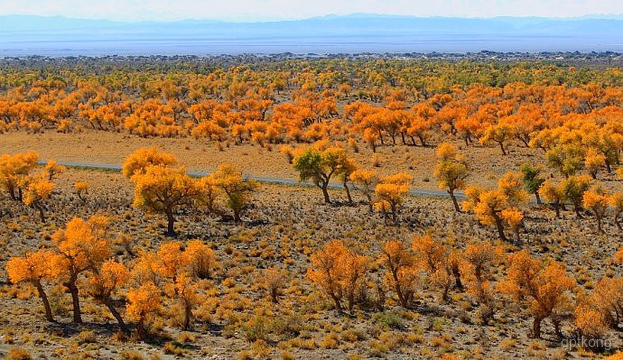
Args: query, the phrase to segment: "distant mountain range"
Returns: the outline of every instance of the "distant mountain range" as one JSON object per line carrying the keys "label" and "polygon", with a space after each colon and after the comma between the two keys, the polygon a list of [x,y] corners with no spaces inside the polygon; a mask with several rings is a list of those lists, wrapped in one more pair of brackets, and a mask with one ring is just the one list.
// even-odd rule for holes
{"label": "distant mountain range", "polygon": [[505,17],[489,18],[461,18],[394,16],[384,15],[355,14],[347,16],[327,16],[302,20],[242,23],[204,20],[189,20],[170,22],[144,22],[128,23],[111,21],[17,15],[0,16],[0,56],[46,55],[50,56],[87,55],[222,54],[291,52],[296,53],[414,52],[476,52],[481,50],[530,52],[551,51],[612,51],[623,52],[623,16],[609,16],[573,18]]}

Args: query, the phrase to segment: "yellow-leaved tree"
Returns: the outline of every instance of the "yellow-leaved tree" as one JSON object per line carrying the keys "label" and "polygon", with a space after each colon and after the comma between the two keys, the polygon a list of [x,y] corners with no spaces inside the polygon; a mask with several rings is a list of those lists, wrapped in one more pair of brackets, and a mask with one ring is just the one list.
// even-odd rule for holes
{"label": "yellow-leaved tree", "polygon": [[345,296],[348,304],[348,308],[351,312],[355,303],[355,297],[363,283],[369,262],[369,258],[364,256],[358,255],[344,245],[343,241],[339,240],[333,240],[311,256],[311,262],[312,266],[307,270],[307,277],[325,292],[333,301],[336,309],[341,312],[343,309],[342,300]]}
{"label": "yellow-leaved tree", "polygon": [[150,212],[161,213],[165,214],[167,221],[167,235],[172,236],[176,234],[174,227],[175,221],[175,213],[179,208],[190,205],[200,192],[200,190],[196,183],[187,173],[183,168],[171,168],[160,165],[149,166],[142,172],[135,173],[130,179],[135,185],[133,206],[139,208],[145,209]]}
{"label": "yellow-leaved tree", "polygon": [[36,167],[39,156],[36,152],[32,151],[26,153],[21,153],[13,155],[4,155],[0,156],[0,186],[9,193],[11,200],[22,201],[24,191],[28,183],[28,178],[31,171]]}
{"label": "yellow-leaved tree", "polygon": [[598,232],[603,233],[602,223],[608,209],[609,197],[607,193],[600,187],[593,187],[593,188],[583,193],[582,204],[584,208],[590,211],[594,214],[597,221],[597,226]]}
{"label": "yellow-leaved tree", "polygon": [[43,177],[37,177],[30,181],[26,189],[23,199],[23,203],[36,209],[39,213],[40,218],[42,222],[46,221],[45,213],[46,207],[46,201],[50,198],[56,186],[51,181]]}
{"label": "yellow-leaved tree", "polygon": [[158,151],[156,148],[140,148],[128,156],[124,162],[122,169],[123,175],[128,178],[130,178],[136,174],[144,172],[149,166],[160,165],[167,167],[177,165],[177,160],[174,155]]}
{"label": "yellow-leaved tree", "polygon": [[465,180],[469,174],[464,158],[452,144],[447,143],[443,143],[438,146],[436,154],[437,158],[437,163],[434,172],[434,176],[438,181],[440,189],[445,189],[448,193],[454,205],[455,211],[460,212],[461,210],[455,195],[455,191],[465,188]]}
{"label": "yellow-leaved tree", "polygon": [[373,204],[372,197],[375,188],[379,181],[379,177],[377,172],[373,170],[356,170],[350,174],[350,179],[354,184],[359,186],[359,189],[366,198],[368,203],[369,212],[373,212]]}
{"label": "yellow-leaved tree", "polygon": [[375,194],[379,200],[376,204],[377,209],[386,217],[390,215],[394,224],[398,226],[399,220],[398,215],[404,202],[410,191],[413,178],[412,176],[406,173],[399,173],[382,178],[381,182],[376,185],[375,190]]}
{"label": "yellow-leaved tree", "polygon": [[229,164],[223,164],[218,167],[218,170],[209,176],[211,184],[220,189],[225,196],[227,206],[232,210],[234,217],[234,221],[241,222],[241,215],[243,211],[249,204],[251,194],[256,191],[259,185],[257,181],[244,179],[241,171],[233,165]]}
{"label": "yellow-leaved tree", "polygon": [[384,278],[386,283],[394,289],[401,305],[406,308],[410,305],[413,298],[418,280],[419,269],[415,257],[408,250],[401,241],[389,241],[384,246],[380,257],[383,264],[387,271]]}
{"label": "yellow-leaved tree", "polygon": [[562,336],[560,327],[563,317],[571,312],[571,302],[568,292],[574,288],[576,282],[567,275],[563,265],[551,260],[547,263],[540,260],[531,258],[526,249],[508,256],[508,267],[506,279],[498,285],[499,291],[518,303],[527,305],[533,318],[532,337],[541,338],[541,322],[548,317],[552,322],[557,335]]}
{"label": "yellow-leaved tree", "polygon": [[124,264],[111,260],[109,260],[103,263],[99,271],[91,273],[87,280],[88,292],[93,298],[106,306],[120,326],[120,328],[124,333],[129,334],[129,330],[120,314],[114,306],[113,297],[128,281],[130,277],[130,272]]}
{"label": "yellow-leaved tree", "polygon": [[65,229],[60,229],[53,235],[52,239],[58,255],[52,265],[60,275],[60,280],[71,295],[73,307],[73,322],[82,323],[78,283],[79,277],[86,272],[97,273],[104,262],[111,254],[111,246],[105,235],[109,220],[102,216],[92,216],[87,222],[80,218],[75,218],[66,224]]}
{"label": "yellow-leaved tree", "polygon": [[158,312],[161,306],[161,290],[151,282],[146,282],[138,287],[130,289],[127,294],[128,302],[126,308],[126,313],[129,318],[137,322],[136,330],[140,337],[145,340],[148,339],[148,333],[146,324],[154,314]]}
{"label": "yellow-leaved tree", "polygon": [[27,252],[24,257],[13,257],[8,261],[6,266],[9,279],[12,283],[16,284],[24,282],[33,285],[37,290],[38,294],[42,301],[44,306],[46,320],[52,322],[54,321],[53,315],[49,301],[43,286],[43,281],[53,281],[59,274],[59,269],[53,265],[57,254],[49,250],[38,250],[34,252]]}
{"label": "yellow-leaved tree", "polygon": [[426,235],[413,237],[412,246],[415,257],[418,261],[420,266],[428,275],[428,279],[433,286],[441,290],[441,301],[448,301],[448,293],[455,280],[452,267],[451,256],[451,251],[450,247],[433,238],[431,234],[424,234]]}
{"label": "yellow-leaved tree", "polygon": [[466,194],[467,200],[463,202],[463,209],[467,211],[473,211],[475,215],[482,224],[496,227],[500,239],[506,242],[507,238],[504,231],[504,225],[507,224],[514,230],[518,238],[519,227],[523,218],[519,207],[528,201],[528,195],[523,188],[522,175],[518,173],[507,173],[499,180],[497,189],[489,190],[474,186],[467,189]]}

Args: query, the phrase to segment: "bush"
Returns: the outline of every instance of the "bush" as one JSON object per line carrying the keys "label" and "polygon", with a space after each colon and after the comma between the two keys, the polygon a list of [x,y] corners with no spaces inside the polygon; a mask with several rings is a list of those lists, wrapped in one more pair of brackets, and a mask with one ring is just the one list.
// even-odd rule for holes
{"label": "bush", "polygon": [[143,355],[139,352],[131,350],[127,350],[121,352],[120,356],[122,360],[142,360],[144,359]]}
{"label": "bush", "polygon": [[12,348],[7,355],[5,359],[8,360],[28,360],[32,359],[32,357],[29,352],[28,350],[21,348]]}
{"label": "bush", "polygon": [[251,342],[255,342],[257,340],[262,340],[266,341],[270,332],[268,320],[262,316],[256,316],[250,320],[246,323],[242,325],[242,331],[243,335],[247,341]]}
{"label": "bush", "polygon": [[305,320],[301,314],[297,313],[277,317],[272,323],[271,326],[273,332],[280,335],[284,335],[288,337],[297,337],[301,332],[304,328],[304,324]]}
{"label": "bush", "polygon": [[400,329],[404,328],[404,324],[402,318],[396,314],[387,312],[384,312],[375,314],[372,318],[372,322],[385,328],[394,329]]}

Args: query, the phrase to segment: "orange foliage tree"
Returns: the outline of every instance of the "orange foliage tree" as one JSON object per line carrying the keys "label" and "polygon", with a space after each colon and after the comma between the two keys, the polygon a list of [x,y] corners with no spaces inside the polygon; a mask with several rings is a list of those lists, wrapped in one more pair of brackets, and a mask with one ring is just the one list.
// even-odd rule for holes
{"label": "orange foliage tree", "polygon": [[409,307],[415,292],[419,273],[416,259],[405,247],[401,241],[389,241],[384,246],[380,257],[387,271],[385,277],[385,282],[391,286],[397,294],[400,303],[404,308]]}
{"label": "orange foliage tree", "polygon": [[564,203],[565,198],[565,194],[563,184],[555,184],[548,178],[542,185],[539,190],[539,192],[546,202],[547,202],[554,208],[557,218],[560,218],[560,211],[561,209],[565,210]]}
{"label": "orange foliage tree", "polygon": [[489,242],[481,242],[467,245],[462,255],[462,272],[468,284],[468,293],[475,298],[482,307],[481,319],[484,324],[488,323],[493,316],[494,309],[493,298],[493,293],[491,284],[492,272],[492,267],[498,264],[502,258],[503,250],[501,247],[495,247]]}
{"label": "orange foliage tree", "polygon": [[87,222],[77,217],[67,223],[65,229],[59,229],[52,237],[57,252],[60,256],[56,257],[53,265],[60,275],[62,283],[67,289],[71,295],[73,307],[73,322],[82,323],[80,304],[78,281],[81,274],[88,271],[94,273],[98,273],[101,265],[111,254],[110,242],[106,239],[107,218],[100,216],[92,216]]}
{"label": "orange foliage tree", "polygon": [[0,156],[0,184],[8,193],[12,200],[22,201],[24,191],[28,183],[29,173],[35,168],[39,156],[35,151],[29,151],[31,152],[12,155],[4,155]]}
{"label": "orange foliage tree", "polygon": [[375,188],[379,181],[378,173],[373,170],[356,170],[350,174],[350,179],[354,184],[359,186],[359,190],[363,193],[367,200],[369,209],[369,212],[373,212],[373,203],[372,196]]}
{"label": "orange foliage tree", "polygon": [[126,308],[126,313],[130,319],[137,321],[137,332],[142,339],[148,339],[147,323],[153,315],[159,311],[161,307],[160,299],[161,301],[160,289],[151,282],[148,282],[136,288],[132,288],[128,291],[127,296],[128,302]]}
{"label": "orange foliage tree", "polygon": [[498,188],[493,190],[487,190],[477,187],[469,187],[466,192],[467,200],[462,203],[465,210],[472,210],[480,222],[485,225],[495,225],[500,239],[506,242],[507,238],[504,232],[504,224],[506,223],[518,233],[517,228],[523,217],[518,207],[529,200],[527,194],[523,189],[521,174],[511,173],[506,173],[498,182]]}
{"label": "orange foliage tree", "polygon": [[531,258],[527,251],[522,251],[508,256],[509,265],[506,279],[498,285],[500,291],[519,303],[526,303],[533,318],[532,337],[541,338],[541,324],[544,319],[549,318],[553,324],[557,335],[561,336],[560,322],[566,312],[570,311],[570,299],[567,292],[574,288],[575,281],[566,275],[564,265],[553,261],[547,264],[540,260]]}
{"label": "orange foliage tree", "polygon": [[129,334],[129,330],[120,314],[114,306],[113,297],[128,281],[130,277],[130,273],[126,266],[113,260],[108,260],[102,264],[101,268],[96,272],[91,273],[87,281],[89,295],[106,306],[118,323],[121,329],[124,333]]}
{"label": "orange foliage tree", "polygon": [[190,205],[199,193],[199,188],[196,183],[187,173],[183,168],[176,169],[165,167],[161,165],[153,165],[147,167],[144,172],[134,174],[131,179],[135,186],[133,206],[153,212],[165,214],[167,221],[167,235],[172,236],[176,234],[174,227],[175,221],[175,213],[181,207]]}
{"label": "orange foliage tree", "polygon": [[35,287],[43,303],[45,312],[45,317],[47,321],[53,322],[54,320],[50,304],[43,285],[43,281],[52,281],[59,275],[58,272],[59,269],[53,266],[56,254],[49,250],[38,250],[34,252],[27,252],[24,257],[13,257],[7,262],[6,267],[8,276],[11,282],[15,284],[25,282],[29,283]]}
{"label": "orange foliage tree", "polygon": [[177,165],[177,160],[174,155],[158,151],[156,148],[140,148],[128,156],[123,163],[122,170],[124,176],[129,178],[138,173],[143,173],[149,166],[160,165],[165,167]]}
{"label": "orange foliage tree", "polygon": [[598,232],[603,233],[602,223],[608,209],[609,196],[605,192],[602,188],[598,187],[594,187],[594,188],[583,193],[582,204],[584,208],[590,210],[594,214],[597,221],[597,226]]}
{"label": "orange foliage tree", "polygon": [[623,230],[623,226],[621,224],[621,220],[620,218],[623,213],[623,193],[615,193],[610,196],[608,200],[610,206],[612,207],[614,216],[614,221],[619,230]]}
{"label": "orange foliage tree", "polygon": [[399,173],[394,175],[384,177],[375,187],[375,194],[379,200],[376,204],[377,208],[381,211],[384,216],[391,215],[392,220],[395,225],[398,225],[398,217],[401,207],[410,191],[413,178],[412,176],[406,173]]}
{"label": "orange foliage tree", "polygon": [[253,180],[247,180],[243,179],[242,172],[237,168],[230,164],[223,164],[218,167],[217,171],[210,175],[208,179],[209,183],[219,188],[226,197],[227,206],[232,210],[234,217],[234,221],[240,222],[242,212],[249,204],[251,194],[256,191],[259,185],[257,181]]}
{"label": "orange foliage tree", "polygon": [[54,184],[46,178],[38,177],[29,182],[24,195],[23,200],[24,204],[31,206],[38,210],[41,221],[45,222],[46,219],[44,211],[46,210],[46,206],[45,202],[50,198],[55,188]]}
{"label": "orange foliage tree", "polygon": [[456,212],[460,212],[461,210],[455,195],[455,191],[465,188],[465,180],[468,176],[468,169],[464,159],[453,145],[448,143],[443,143],[438,146],[436,154],[437,158],[437,163],[433,173],[439,184],[439,188],[447,191],[450,196]]}
{"label": "orange foliage tree", "polygon": [[608,329],[618,329],[623,319],[623,278],[609,278],[605,277],[599,281],[590,295],[585,294],[579,297],[575,311],[575,324],[582,334],[590,338],[602,338]]}
{"label": "orange foliage tree", "polygon": [[414,237],[412,244],[415,258],[419,260],[419,265],[428,275],[430,281],[433,285],[441,290],[441,298],[444,302],[448,300],[448,293],[454,282],[452,266],[450,259],[450,248],[442,243],[433,239],[433,237],[429,234]]}
{"label": "orange foliage tree", "polygon": [[351,312],[355,303],[355,296],[362,285],[366,272],[369,260],[367,257],[358,255],[347,248],[341,240],[333,240],[311,256],[311,262],[312,266],[307,270],[307,277],[323,290],[333,301],[335,306],[338,311],[343,311],[342,300],[345,296],[348,303],[348,308]]}

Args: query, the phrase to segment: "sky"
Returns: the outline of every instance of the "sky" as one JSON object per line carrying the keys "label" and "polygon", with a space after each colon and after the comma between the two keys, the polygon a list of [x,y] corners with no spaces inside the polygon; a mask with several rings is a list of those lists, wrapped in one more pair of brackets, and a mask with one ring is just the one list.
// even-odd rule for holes
{"label": "sky", "polygon": [[261,21],[299,19],[333,14],[338,15],[361,13],[425,16],[472,17],[519,16],[576,17],[590,15],[623,15],[623,0],[617,0],[303,0],[109,0],[0,0],[0,15],[24,14],[50,16],[63,16],[76,18],[105,19],[121,21],[168,21],[186,19],[210,19],[236,21]]}

